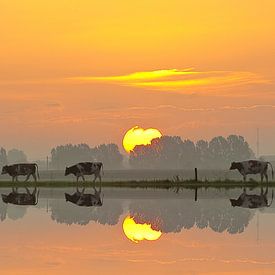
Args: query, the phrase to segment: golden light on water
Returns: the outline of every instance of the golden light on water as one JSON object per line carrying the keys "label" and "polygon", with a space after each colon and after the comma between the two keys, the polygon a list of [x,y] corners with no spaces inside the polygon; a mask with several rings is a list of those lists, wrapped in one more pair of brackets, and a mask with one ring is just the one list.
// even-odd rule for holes
{"label": "golden light on water", "polygon": [[136,243],[146,240],[151,241],[157,240],[161,237],[162,233],[163,232],[152,229],[151,224],[140,224],[136,223],[134,219],[132,217],[128,216],[124,219],[123,225],[123,229],[124,233],[128,239]]}
{"label": "golden light on water", "polygon": [[145,129],[138,127],[140,126],[135,126],[126,132],[123,139],[123,146],[126,152],[130,153],[129,152],[133,150],[136,145],[146,145],[151,143],[152,139],[161,137],[162,135],[160,131],[156,129],[152,128]]}

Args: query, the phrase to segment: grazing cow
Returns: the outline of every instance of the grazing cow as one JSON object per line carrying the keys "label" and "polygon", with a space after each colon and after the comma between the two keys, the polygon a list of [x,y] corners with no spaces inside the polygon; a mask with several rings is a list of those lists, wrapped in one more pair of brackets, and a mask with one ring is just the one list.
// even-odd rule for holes
{"label": "grazing cow", "polygon": [[267,173],[268,165],[270,165],[272,170],[272,180],[274,177],[274,173],[272,165],[270,162],[254,160],[247,160],[249,161],[236,162],[232,162],[231,165],[230,170],[232,170],[237,169],[243,176],[244,181],[246,181],[246,175],[251,174],[260,174],[261,176],[261,182],[262,182],[264,177],[266,178],[266,182],[268,182],[268,177]]}
{"label": "grazing cow", "polygon": [[39,189],[38,192],[36,186],[32,192],[32,194],[26,186],[26,193],[20,193],[18,192],[18,188],[12,188],[12,192],[7,195],[5,194],[1,194],[3,202],[7,204],[10,203],[10,204],[21,205],[37,205],[38,201],[39,193]]}
{"label": "grazing cow", "polygon": [[98,192],[94,186],[93,188],[95,192],[94,194],[86,194],[84,193],[85,189],[84,187],[81,192],[79,190],[77,186],[77,191],[71,195],[67,193],[65,193],[65,197],[66,201],[70,201],[70,202],[79,206],[84,206],[88,207],[93,206],[102,206],[103,204],[103,196],[101,200],[101,185],[99,190]]}
{"label": "grazing cow", "polygon": [[85,180],[84,175],[90,175],[94,174],[94,176],[95,176],[93,181],[95,182],[95,181],[98,177],[101,183],[101,175],[100,173],[102,169],[103,171],[103,166],[102,162],[82,162],[75,165],[68,167],[66,167],[65,174],[65,176],[72,174],[76,176],[77,182],[78,182],[80,176],[84,182]]}
{"label": "grazing cow", "polygon": [[26,175],[27,176],[25,180],[26,181],[28,181],[31,175],[34,179],[35,183],[37,180],[37,178],[39,179],[38,165],[35,163],[22,163],[20,164],[16,164],[3,166],[1,175],[2,174],[8,174],[12,177],[12,181],[16,180],[17,182],[18,180],[18,176],[22,175]]}
{"label": "grazing cow", "polygon": [[272,191],[272,196],[271,201],[268,205],[267,193],[268,195],[268,188],[267,186],[265,192],[263,192],[263,188],[261,188],[261,194],[259,195],[254,195],[256,194],[247,195],[245,187],[243,193],[240,195],[238,199],[230,199],[231,204],[234,208],[236,206],[244,208],[259,208],[270,207],[273,201],[273,195],[274,197],[273,190]]}

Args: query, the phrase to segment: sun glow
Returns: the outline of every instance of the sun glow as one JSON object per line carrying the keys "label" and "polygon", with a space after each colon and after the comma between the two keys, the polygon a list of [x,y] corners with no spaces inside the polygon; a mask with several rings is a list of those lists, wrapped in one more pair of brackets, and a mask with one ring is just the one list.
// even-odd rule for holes
{"label": "sun glow", "polygon": [[123,230],[127,238],[136,243],[140,241],[146,240],[151,241],[159,239],[162,234],[162,233],[163,232],[152,229],[152,226],[149,224],[143,223],[145,224],[140,224],[136,223],[134,219],[129,216],[128,216],[124,219],[123,226]]}
{"label": "sun glow", "polygon": [[123,139],[123,146],[126,152],[128,152],[128,153],[133,150],[136,145],[146,145],[151,143],[152,139],[161,137],[162,135],[160,131],[156,129],[152,128],[145,129],[138,127],[140,126],[135,126],[126,132]]}

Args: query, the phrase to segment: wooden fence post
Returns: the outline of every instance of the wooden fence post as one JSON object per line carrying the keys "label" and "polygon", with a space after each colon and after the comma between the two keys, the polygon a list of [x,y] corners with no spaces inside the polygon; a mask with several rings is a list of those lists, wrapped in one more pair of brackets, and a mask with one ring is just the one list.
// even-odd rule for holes
{"label": "wooden fence post", "polygon": [[199,181],[198,180],[198,175],[197,168],[195,168],[195,182]]}

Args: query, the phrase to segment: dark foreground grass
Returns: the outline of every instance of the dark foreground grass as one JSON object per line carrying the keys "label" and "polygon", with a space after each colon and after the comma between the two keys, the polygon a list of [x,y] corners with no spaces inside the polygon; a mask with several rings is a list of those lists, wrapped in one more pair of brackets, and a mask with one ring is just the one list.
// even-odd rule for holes
{"label": "dark foreground grass", "polygon": [[[241,181],[226,180],[208,181],[197,181],[191,180],[177,181],[166,179],[168,180],[159,180],[137,181],[126,181],[104,182],[101,183],[102,187],[128,188],[140,188],[163,189],[169,189],[192,188],[210,188],[208,187],[217,188],[235,188],[247,186],[248,187],[253,187],[266,186],[267,184],[254,181],[249,181],[245,183]],[[40,187],[49,187],[53,188],[72,187],[77,186],[77,182],[67,181],[38,181],[37,183],[31,182],[18,182],[4,181],[0,181],[0,187],[12,187],[16,186],[21,187],[26,187],[24,186],[33,187],[35,186]],[[101,184],[98,182],[95,183],[86,181],[85,183],[81,182],[78,183],[78,186],[98,186]],[[268,186],[275,186],[275,182],[269,182]]]}

